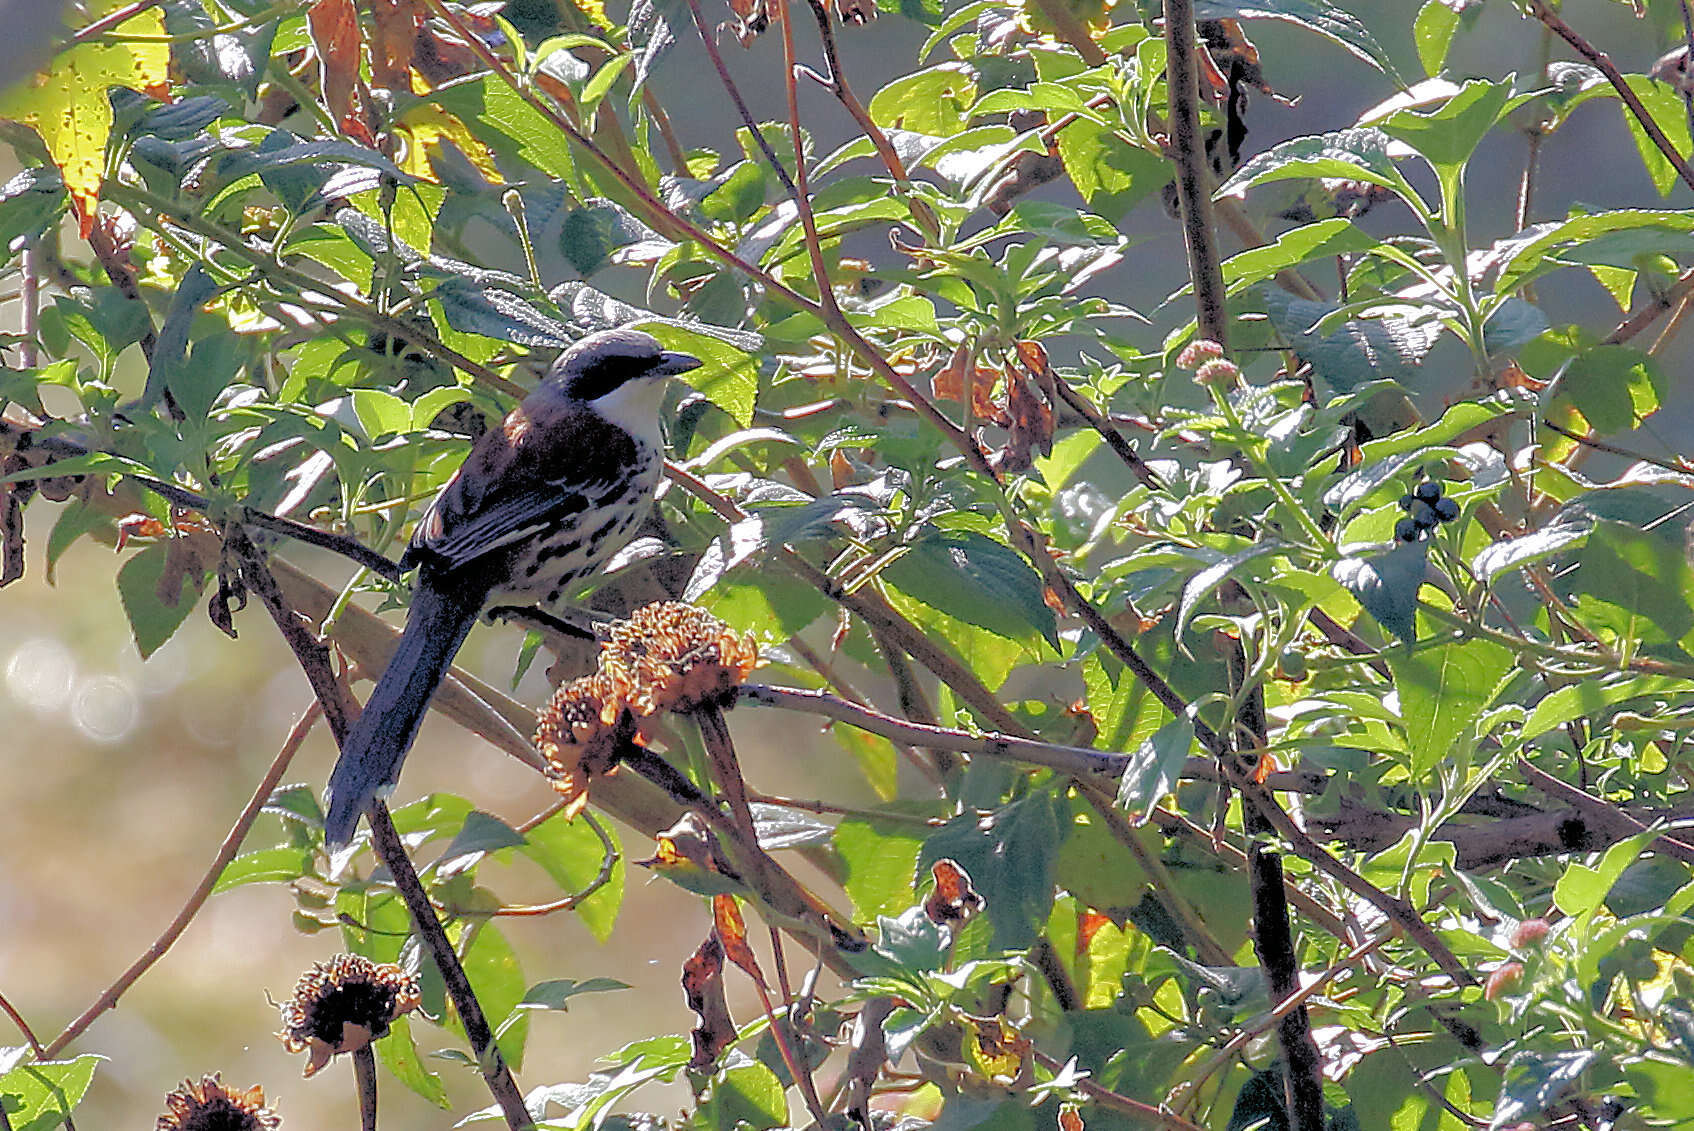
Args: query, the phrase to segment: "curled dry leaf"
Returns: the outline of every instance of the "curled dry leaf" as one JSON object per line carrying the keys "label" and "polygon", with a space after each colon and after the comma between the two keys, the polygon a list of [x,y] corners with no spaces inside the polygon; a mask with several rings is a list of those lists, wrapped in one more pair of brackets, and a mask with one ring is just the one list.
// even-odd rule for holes
{"label": "curled dry leaf", "polygon": [[747,938],[745,923],[734,897],[728,894],[719,894],[713,897],[713,914],[715,929],[729,961],[744,971],[762,990],[769,988],[763,976]]}
{"label": "curled dry leaf", "polygon": [[935,886],[923,903],[924,914],[937,925],[962,925],[982,911],[985,905],[983,898],[973,887],[970,876],[962,866],[950,858],[941,858],[930,867]]}
{"label": "curled dry leaf", "polygon": [[725,1000],[723,978],[724,949],[715,929],[683,965],[682,982],[688,1007],[700,1020],[691,1033],[693,1052],[687,1067],[696,1071],[710,1070],[721,1054],[735,1041],[736,1030]]}
{"label": "curled dry leaf", "polygon": [[698,894],[715,896],[742,887],[741,877],[727,862],[717,838],[696,813],[688,812],[669,828],[656,835],[655,855],[637,863]]}

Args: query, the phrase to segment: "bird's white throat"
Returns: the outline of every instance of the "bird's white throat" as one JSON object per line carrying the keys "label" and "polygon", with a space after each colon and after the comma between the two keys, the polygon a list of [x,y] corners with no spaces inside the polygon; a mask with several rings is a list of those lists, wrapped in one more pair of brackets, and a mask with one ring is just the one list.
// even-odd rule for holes
{"label": "bird's white throat", "polygon": [[655,450],[663,451],[659,412],[664,398],[666,381],[647,377],[626,381],[611,391],[589,402],[594,410],[611,424],[621,428]]}

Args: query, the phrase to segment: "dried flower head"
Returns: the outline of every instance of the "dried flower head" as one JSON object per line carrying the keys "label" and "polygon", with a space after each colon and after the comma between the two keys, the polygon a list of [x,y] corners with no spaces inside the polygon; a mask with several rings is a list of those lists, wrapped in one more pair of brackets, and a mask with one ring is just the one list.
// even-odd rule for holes
{"label": "dried flower head", "polygon": [[1207,361],[1222,358],[1224,354],[1223,347],[1217,342],[1207,339],[1198,339],[1189,343],[1178,356],[1176,364],[1182,369],[1195,370]]}
{"label": "dried flower head", "polygon": [[634,728],[624,705],[625,696],[614,674],[602,669],[559,686],[541,713],[533,741],[547,763],[547,774],[554,787],[566,800],[566,817],[574,817],[586,805],[590,780],[609,773],[620,759],[624,746],[633,740]]}
{"label": "dried flower head", "polygon": [[394,1020],[420,1005],[418,980],[395,964],[378,964],[358,954],[339,954],[326,963],[317,963],[300,978],[293,997],[280,1006],[284,1030],[277,1034],[290,1053],[311,1050],[303,1075],[310,1078],[337,1054],[355,1051],[386,1035]]}
{"label": "dried flower head", "polygon": [[637,609],[628,619],[614,623],[606,633],[600,665],[621,687],[628,686],[628,704],[637,716],[651,716],[667,711],[686,712],[708,704],[720,704],[756,668],[761,657],[751,632],[739,635],[707,611],[682,602],[659,602]]}
{"label": "dried flower head", "polygon": [[211,1074],[197,1082],[185,1080],[181,1086],[166,1096],[166,1113],[156,1121],[156,1131],[272,1131],[280,1125],[280,1116],[264,1106],[263,1088],[256,1085],[244,1091],[227,1088],[222,1084],[218,1074]]}

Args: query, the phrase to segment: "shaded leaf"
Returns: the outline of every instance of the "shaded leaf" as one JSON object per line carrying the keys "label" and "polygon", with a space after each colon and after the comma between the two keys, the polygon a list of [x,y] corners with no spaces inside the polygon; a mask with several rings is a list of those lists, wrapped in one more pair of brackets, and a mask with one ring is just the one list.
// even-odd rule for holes
{"label": "shaded leaf", "polygon": [[1403,640],[1411,641],[1416,635],[1415,616],[1419,589],[1425,576],[1429,543],[1425,541],[1398,544],[1394,549],[1373,556],[1344,558],[1332,566],[1331,573],[1382,626]]}

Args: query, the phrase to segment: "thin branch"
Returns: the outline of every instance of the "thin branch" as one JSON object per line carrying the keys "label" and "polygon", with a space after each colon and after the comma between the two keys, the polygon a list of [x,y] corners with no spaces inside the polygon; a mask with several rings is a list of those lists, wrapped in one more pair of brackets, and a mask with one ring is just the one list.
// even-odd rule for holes
{"label": "thin branch", "polygon": [[1639,124],[1643,132],[1673,167],[1686,186],[1694,190],[1694,170],[1674,146],[1607,55],[1570,27],[1546,0],[1528,0],[1530,12],[1574,50],[1602,73]]}
{"label": "thin branch", "polygon": [[828,10],[823,0],[808,0],[818,27],[827,69],[826,76],[816,76],[837,99],[872,143],[892,179],[903,185],[909,181],[908,171],[888,137],[872,118],[850,87],[841,63]]}
{"label": "thin branch", "polygon": [[140,14],[161,4],[164,0],[135,0],[135,2],[124,6],[94,21],[73,33],[72,38],[73,42],[80,43],[101,35]]}
{"label": "thin branch", "polygon": [[480,1073],[512,1131],[521,1131],[534,1125],[516,1083],[494,1037],[481,1004],[413,866],[385,805],[376,799],[366,811],[375,849],[407,906],[421,942],[438,967],[475,1056]]}
{"label": "thin branch", "polygon": [[[826,692],[747,683],[738,689],[737,703],[763,706],[812,714],[842,722],[896,742],[991,759],[1011,760],[1052,769],[1073,776],[1101,775],[1118,778],[1135,762],[1132,755],[1054,743],[995,732],[977,735],[963,730],[913,722],[891,716]],[[1319,772],[1285,771],[1271,774],[1266,783],[1275,789],[1315,793],[1323,790],[1326,777]],[[1213,759],[1193,758],[1185,763],[1182,777],[1199,780],[1218,780]]]}
{"label": "thin branch", "polygon": [[711,31],[703,14],[700,0],[686,0],[695,28],[720,80],[740,117],[760,151],[791,197],[798,197],[799,191],[787,169],[778,158],[728,70],[717,44],[716,37]]}
{"label": "thin branch", "polygon": [[1603,344],[1620,344],[1626,342],[1644,330],[1661,316],[1672,310],[1694,292],[1694,267],[1678,276],[1676,280],[1653,295],[1648,305],[1626,318],[1603,340]]}
{"label": "thin branch", "polygon": [[[1637,820],[1617,806],[1550,775],[1520,757],[1516,762],[1519,771],[1532,786],[1544,793],[1568,803],[1589,822],[1630,835],[1635,835],[1648,830],[1648,826]],[[1658,837],[1651,843],[1654,851],[1687,864],[1694,864],[1694,847],[1685,841],[1667,835]]]}
{"label": "thin branch", "polygon": [[[49,1055],[24,1017],[4,995],[0,993],[0,1013],[4,1013],[19,1031],[33,1051],[38,1061],[49,1059]],[[0,1104],[1,1111],[4,1104]]]}
{"label": "thin branch", "polygon": [[[513,1131],[519,1131],[532,1125],[520,1092],[496,1044],[482,1007],[381,799],[372,801],[366,811],[374,848],[411,915],[418,938],[438,968],[466,1033],[485,1083]],[[241,561],[243,577],[259,596],[308,679],[339,747],[344,745],[355,712],[350,693],[334,673],[327,648],[308,632],[301,618],[288,603],[264,559],[237,524],[227,529],[226,540]]]}
{"label": "thin branch", "polygon": [[1215,238],[1206,153],[1199,126],[1198,74],[1195,62],[1196,40],[1192,0],[1164,0],[1167,81],[1178,194],[1188,253],[1189,271],[1198,309],[1198,335],[1228,348],[1227,306]]}
{"label": "thin branch", "polygon": [[1588,436],[1580,435],[1546,419],[1539,421],[1546,429],[1586,447],[1631,459],[1683,475],[1694,473],[1694,467],[1650,456],[1622,446]]}
{"label": "thin branch", "polygon": [[165,954],[186,929],[209,896],[274,791],[310,730],[322,713],[320,705],[314,701],[294,724],[277,754],[223,840],[216,855],[201,880],[167,928],[132,965],[42,1051],[43,1060],[55,1056],[85,1031],[100,1015],[116,1006],[120,997]]}

